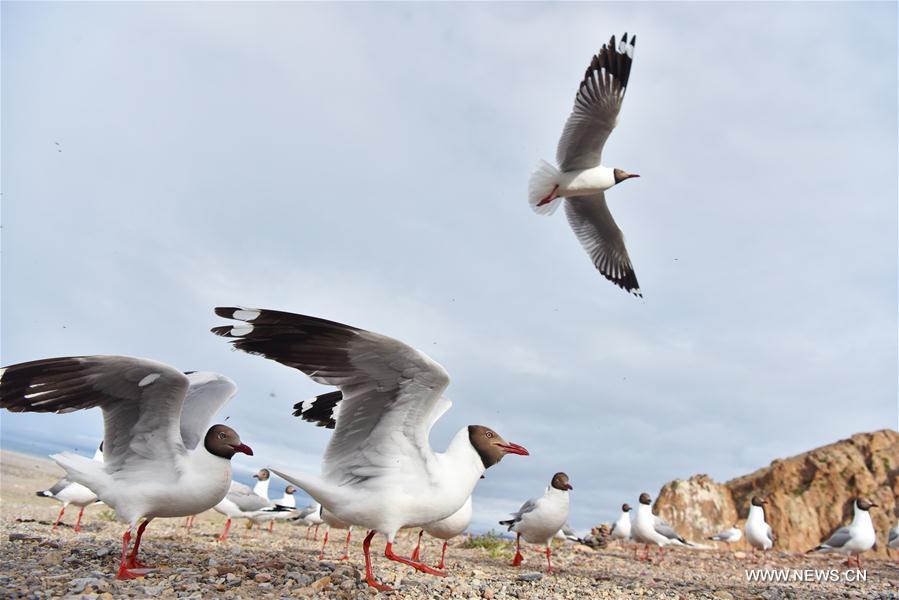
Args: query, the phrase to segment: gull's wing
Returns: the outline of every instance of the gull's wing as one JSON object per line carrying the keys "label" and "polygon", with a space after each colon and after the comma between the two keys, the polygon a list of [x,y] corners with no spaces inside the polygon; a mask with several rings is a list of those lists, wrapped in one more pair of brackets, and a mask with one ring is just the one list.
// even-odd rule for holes
{"label": "gull's wing", "polygon": [[227,494],[226,498],[231,501],[243,512],[251,512],[261,510],[272,506],[271,502],[254,493],[252,489],[245,485],[233,480]]}
{"label": "gull's wing", "polygon": [[498,522],[502,525],[508,525],[510,530],[516,523],[520,522],[524,515],[536,509],[539,499],[529,499],[521,506],[517,512],[513,513],[511,519]]}
{"label": "gull's wing", "polygon": [[776,540],[776,538],[770,525],[766,524],[767,530],[767,535],[768,539],[772,542],[772,545]]}
{"label": "gull's wing", "polygon": [[572,112],[567,121],[558,145],[556,157],[560,170],[567,171],[591,168],[600,165],[602,150],[607,138],[616,124],[628,81],[634,52],[635,36],[628,41],[626,32],[616,47],[615,36],[594,56],[579,87]]}
{"label": "gull's wing", "polygon": [[665,521],[657,516],[655,516],[654,527],[655,531],[661,535],[669,539],[673,539],[685,544],[688,542],[680,535]]}
{"label": "gull's wing", "polygon": [[304,372],[316,382],[339,387],[343,395],[335,418],[336,426],[323,458],[322,473],[325,478],[343,485],[390,471],[414,474],[415,478],[436,476],[435,456],[427,441],[431,415],[449,381],[449,376],[440,365],[419,351],[393,338],[319,318],[269,310],[226,308],[216,308],[216,315],[244,322],[231,326],[219,326],[211,331],[231,339],[236,348],[266,357]]}
{"label": "gull's wing", "polygon": [[66,478],[62,478],[56,482],[53,486],[46,490],[38,493],[39,495],[50,496],[55,496],[64,489],[70,485],[73,482]]}
{"label": "gull's wing", "polygon": [[334,417],[337,405],[343,398],[342,392],[338,390],[319,395],[309,400],[302,401],[295,404],[293,415],[300,418],[305,421],[313,423],[320,427],[330,429],[334,429],[336,425]]}
{"label": "gull's wing", "polygon": [[614,220],[609,210],[603,192],[592,195],[566,198],[565,209],[570,226],[596,268],[608,280],[634,295],[642,297],[637,279],[626,249],[623,235]]}
{"label": "gull's wing", "polygon": [[889,529],[888,538],[888,544],[892,543],[899,538],[899,526]]}
{"label": "gull's wing", "polygon": [[214,414],[237,393],[237,385],[229,378],[219,374],[210,372],[188,372],[189,387],[184,402],[181,416],[180,429],[184,444],[189,449],[194,449],[204,437],[210,426],[210,422]]}
{"label": "gull's wing", "polygon": [[841,527],[834,532],[830,537],[820,545],[835,549],[840,548],[850,541],[851,537],[851,533],[849,527]]}
{"label": "gull's wing", "polygon": [[[340,390],[319,395],[309,400],[299,402],[295,404],[293,415],[318,426],[334,430],[336,423],[337,405],[343,400],[343,394]],[[452,402],[442,396],[435,405],[429,416],[429,422],[428,431],[430,431],[438,419],[452,406]]]}
{"label": "gull's wing", "polygon": [[0,407],[15,412],[53,412],[62,413],[100,406],[104,417],[104,460],[107,474],[125,470],[136,474],[147,468],[175,472],[177,458],[187,453],[180,434],[181,409],[188,386],[188,378],[175,368],[149,359],[121,356],[83,356],[44,359],[5,367],[0,376]]}

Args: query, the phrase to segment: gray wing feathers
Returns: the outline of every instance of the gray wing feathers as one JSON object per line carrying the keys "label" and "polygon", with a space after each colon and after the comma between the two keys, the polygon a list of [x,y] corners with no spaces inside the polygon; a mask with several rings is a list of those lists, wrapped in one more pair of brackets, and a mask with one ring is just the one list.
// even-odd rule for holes
{"label": "gray wing feathers", "polygon": [[561,170],[567,171],[591,168],[600,164],[603,146],[616,123],[628,81],[634,48],[635,37],[628,43],[626,33],[617,48],[614,37],[593,57],[576,94],[573,110],[566,123],[557,148],[556,159]]}
{"label": "gray wing feathers", "polygon": [[832,548],[840,548],[850,541],[851,535],[849,527],[841,527],[835,532],[825,541],[820,545]]}
{"label": "gray wing feathers", "polygon": [[237,393],[237,385],[229,378],[212,372],[195,372],[187,374],[189,385],[183,405],[180,422],[180,431],[185,447],[189,449],[196,448],[210,426],[211,418]]}
{"label": "gray wing feathers", "polygon": [[683,543],[687,541],[681,536],[666,522],[660,518],[656,517],[654,528],[657,533],[669,539],[677,540]]}
{"label": "gray wing feathers", "polygon": [[188,383],[187,377],[171,366],[147,359],[123,356],[83,356],[52,358],[13,365],[4,369],[0,381],[0,407],[15,411],[40,412],[66,412],[100,406],[104,413],[104,460],[107,472],[119,471],[128,463],[149,459],[174,461],[174,456],[185,452],[180,433],[180,414]]}
{"label": "gray wing feathers", "polygon": [[52,487],[47,490],[52,496],[56,496],[60,492],[71,484],[72,482],[66,478],[62,478],[55,483]]}
{"label": "gray wing feathers", "polygon": [[250,512],[260,510],[271,506],[271,502],[254,493],[252,489],[245,485],[238,482],[232,481],[229,491],[225,497],[234,503],[242,512]]}
{"label": "gray wing feathers", "polygon": [[[316,382],[339,387],[343,396],[335,415],[336,426],[323,457],[322,473],[327,479],[345,484],[365,479],[387,469],[416,468],[422,463],[430,471],[435,458],[428,442],[429,418],[450,378],[441,366],[422,353],[395,339],[342,324],[314,317],[260,309],[216,308],[218,316],[246,321],[246,325],[215,327],[212,332],[232,339],[232,344],[239,349],[264,356],[302,371]],[[397,455],[420,456],[421,462],[396,461]]]}
{"label": "gray wing feathers", "polygon": [[566,198],[565,209],[570,226],[597,270],[607,279],[621,288],[638,296],[642,296],[625,244],[623,234],[610,214],[603,192],[594,195]]}

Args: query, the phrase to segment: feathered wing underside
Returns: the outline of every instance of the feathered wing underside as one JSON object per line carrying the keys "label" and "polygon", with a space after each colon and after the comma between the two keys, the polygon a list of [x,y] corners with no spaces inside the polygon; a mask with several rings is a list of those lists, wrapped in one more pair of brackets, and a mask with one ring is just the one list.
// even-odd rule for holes
{"label": "feathered wing underside", "polygon": [[104,462],[108,473],[119,471],[139,473],[146,468],[162,468],[174,473],[178,468],[177,459],[186,452],[180,433],[180,419],[183,400],[188,387],[187,377],[171,366],[147,359],[122,356],[83,356],[45,359],[5,367],[0,378],[0,407],[16,412],[53,412],[62,413],[99,406],[104,413]]}
{"label": "feathered wing underside", "polygon": [[557,162],[561,171],[567,171],[591,168],[600,164],[603,146],[616,123],[628,82],[635,45],[635,36],[628,41],[626,32],[617,46],[614,35],[593,58],[586,71],[575,98],[573,110],[566,123],[557,148]]}
{"label": "feathered wing underside", "polygon": [[888,537],[888,543],[891,543],[898,539],[899,539],[899,529],[895,528],[893,528],[889,530]]}
{"label": "feathered wing underside", "polygon": [[603,192],[594,195],[566,198],[565,204],[566,216],[573,231],[595,267],[608,280],[638,297],[643,297],[626,248],[623,235],[610,213]]}
{"label": "feathered wing underside", "polygon": [[[293,415],[306,421],[328,429],[334,429],[336,425],[337,406],[343,400],[343,393],[339,390],[319,395],[309,400],[299,402],[294,405]],[[452,406],[452,402],[442,396],[434,406],[429,417],[428,432],[442,415]]]}
{"label": "feathered wing underside", "polygon": [[203,439],[209,427],[212,417],[237,393],[237,386],[231,379],[220,374],[208,372],[194,372],[187,374],[189,385],[183,405],[180,426],[181,435],[185,446],[189,449],[195,449]]}
{"label": "feathered wing underside", "polygon": [[322,474],[327,481],[343,484],[361,481],[389,470],[406,473],[416,478],[432,478],[436,476],[435,456],[428,443],[429,417],[450,379],[441,366],[422,353],[395,339],[331,321],[302,315],[261,309],[216,308],[217,315],[242,321],[239,325],[215,327],[213,333],[230,338],[236,348],[266,357],[302,371],[316,382],[338,387],[343,395],[334,417],[336,425],[323,459]]}
{"label": "feathered wing underside", "polygon": [[302,401],[295,404],[293,415],[306,421],[328,429],[334,429],[336,425],[334,417],[337,404],[342,400],[343,396],[341,391],[337,390],[332,392],[321,394],[309,400]]}

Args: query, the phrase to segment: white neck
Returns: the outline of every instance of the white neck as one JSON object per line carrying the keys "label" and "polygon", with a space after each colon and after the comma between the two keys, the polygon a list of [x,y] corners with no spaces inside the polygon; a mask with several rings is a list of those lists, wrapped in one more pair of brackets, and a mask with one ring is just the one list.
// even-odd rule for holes
{"label": "white neck", "polygon": [[640,503],[637,509],[637,517],[643,516],[644,517],[653,515],[652,510],[650,505]]}
{"label": "white neck", "polygon": [[764,522],[764,511],[762,507],[754,505],[750,506],[749,514],[747,520],[755,522],[756,521]]}
{"label": "white neck", "polygon": [[453,490],[453,495],[457,493],[461,497],[460,504],[471,494],[478,481],[486,470],[480,456],[471,444],[467,426],[454,436],[445,452],[441,454],[436,454],[437,459],[446,470],[441,472],[451,473],[453,486],[459,488]]}
{"label": "white neck", "polygon": [[269,481],[268,479],[263,481],[258,481],[255,485],[253,489],[254,493],[264,498],[268,499],[268,491],[270,479]]}
{"label": "white neck", "polygon": [[868,511],[862,510],[855,506],[854,507],[854,515],[852,523],[851,522],[850,527],[856,527],[860,526],[873,528],[873,524],[872,520]]}

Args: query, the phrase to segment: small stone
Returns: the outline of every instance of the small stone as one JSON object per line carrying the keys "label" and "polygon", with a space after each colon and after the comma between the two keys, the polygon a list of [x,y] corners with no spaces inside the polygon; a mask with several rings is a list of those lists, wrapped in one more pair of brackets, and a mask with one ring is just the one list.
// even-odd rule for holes
{"label": "small stone", "polygon": [[713,597],[722,600],[733,600],[734,596],[730,592],[723,590],[718,590],[712,594]]}
{"label": "small stone", "polygon": [[313,589],[313,591],[317,593],[327,586],[331,583],[331,576],[325,576],[312,583],[309,587]]}
{"label": "small stone", "polygon": [[530,573],[520,574],[517,578],[518,581],[538,581],[543,578],[543,574],[538,572],[534,572]]}
{"label": "small stone", "polygon": [[255,575],[254,580],[258,583],[266,583],[272,581],[272,575],[265,573],[259,573]]}
{"label": "small stone", "polygon": [[494,597],[495,593],[491,588],[487,587],[485,587],[482,591],[481,593],[482,597],[486,600],[492,600]]}

